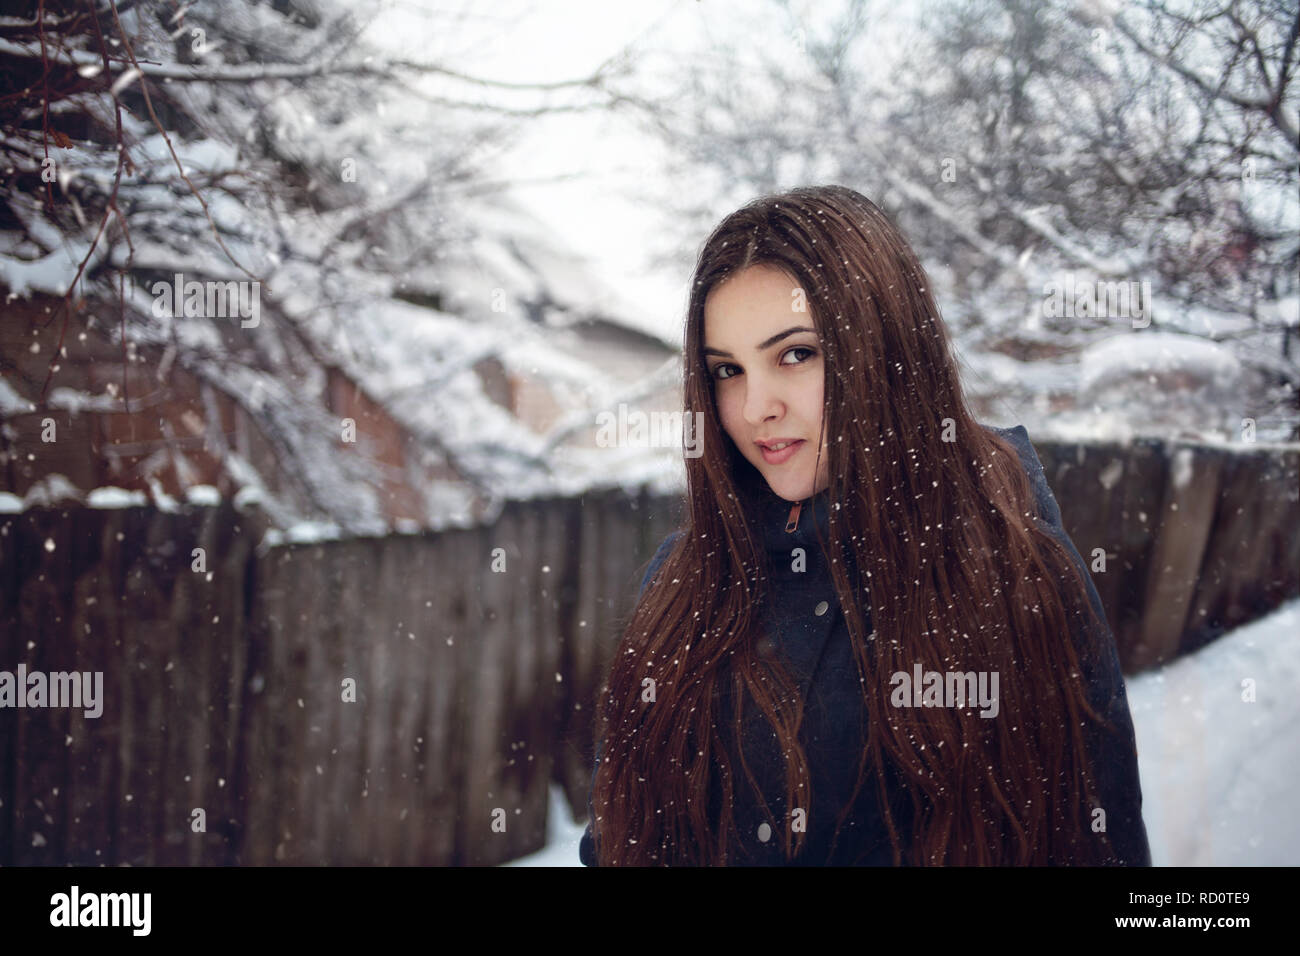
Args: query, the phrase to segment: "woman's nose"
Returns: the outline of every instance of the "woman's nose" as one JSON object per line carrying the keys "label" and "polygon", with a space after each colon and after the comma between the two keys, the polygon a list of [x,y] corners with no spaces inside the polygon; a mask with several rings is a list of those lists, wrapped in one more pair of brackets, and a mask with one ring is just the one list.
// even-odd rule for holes
{"label": "woman's nose", "polygon": [[777,389],[772,383],[753,376],[747,383],[743,414],[749,424],[756,427],[769,420],[779,417],[784,406]]}

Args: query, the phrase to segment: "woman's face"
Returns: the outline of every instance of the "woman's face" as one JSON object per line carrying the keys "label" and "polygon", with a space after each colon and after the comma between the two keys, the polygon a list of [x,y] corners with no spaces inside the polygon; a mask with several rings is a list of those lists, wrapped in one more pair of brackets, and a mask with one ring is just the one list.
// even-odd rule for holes
{"label": "woman's face", "polygon": [[[824,361],[820,341],[798,285],[787,273],[770,265],[760,265],[746,269],[717,285],[706,297],[704,311],[704,359],[712,381],[716,405],[723,428],[745,458],[761,473],[774,493],[790,502],[804,499],[828,487],[829,464],[823,415]],[[785,441],[795,442],[781,451],[766,450],[758,444],[775,445]],[[814,475],[819,443],[822,448],[820,466]]]}

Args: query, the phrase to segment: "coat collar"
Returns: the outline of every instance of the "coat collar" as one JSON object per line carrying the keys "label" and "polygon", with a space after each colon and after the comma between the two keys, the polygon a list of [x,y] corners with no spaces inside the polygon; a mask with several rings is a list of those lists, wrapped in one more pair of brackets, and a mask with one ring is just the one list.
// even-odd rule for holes
{"label": "coat collar", "polygon": [[[819,548],[818,537],[829,543],[829,490],[824,490],[799,502],[791,502],[775,494],[760,475],[751,467],[752,473],[741,484],[748,505],[747,514],[751,514],[766,551],[787,554],[792,548],[801,547],[807,550]],[[792,510],[798,507],[798,514],[792,516]],[[794,530],[787,530],[793,520]]]}

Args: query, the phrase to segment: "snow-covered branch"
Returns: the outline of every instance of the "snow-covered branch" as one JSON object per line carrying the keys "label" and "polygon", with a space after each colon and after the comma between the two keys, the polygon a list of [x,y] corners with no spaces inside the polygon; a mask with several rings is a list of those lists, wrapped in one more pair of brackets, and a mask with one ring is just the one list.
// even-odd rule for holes
{"label": "snow-covered branch", "polygon": [[[330,76],[366,76],[389,79],[403,73],[415,73],[439,76],[486,89],[547,92],[597,87],[609,78],[610,70],[607,63],[588,76],[569,80],[516,82],[477,76],[429,62],[371,56],[360,60],[344,61],[332,59],[303,63],[258,63],[207,65],[158,62],[140,58],[137,64],[122,60],[110,60],[111,69],[120,75],[136,69],[144,77],[170,81],[204,83],[252,83],[268,80],[302,80]],[[99,56],[84,50],[68,50],[43,56],[39,45],[0,38],[0,54],[47,62],[52,65],[74,68],[84,77],[92,78],[103,72]]]}

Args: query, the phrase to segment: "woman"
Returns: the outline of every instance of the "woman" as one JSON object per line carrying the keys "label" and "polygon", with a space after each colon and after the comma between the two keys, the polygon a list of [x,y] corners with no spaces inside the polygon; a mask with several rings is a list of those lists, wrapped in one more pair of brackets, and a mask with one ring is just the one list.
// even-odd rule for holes
{"label": "woman", "polygon": [[872,202],[846,187],[824,186],[758,199],[726,218],[707,239],[697,263],[685,331],[685,420],[703,422],[703,455],[686,458],[689,506],[686,526],[663,543],[654,558],[598,702],[598,755],[582,862],[593,864],[1149,864],[1132,725],[1115,647],[1091,579],[1068,536],[1024,430],[987,429],[973,420],[965,404],[948,337],[919,260],[896,228]]}

